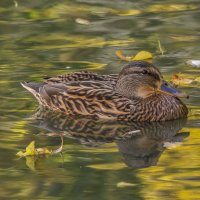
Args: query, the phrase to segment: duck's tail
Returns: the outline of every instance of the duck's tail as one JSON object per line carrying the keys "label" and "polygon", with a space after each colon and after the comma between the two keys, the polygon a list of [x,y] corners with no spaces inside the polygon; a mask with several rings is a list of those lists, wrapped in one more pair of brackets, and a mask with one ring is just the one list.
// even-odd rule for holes
{"label": "duck's tail", "polygon": [[41,83],[27,82],[21,82],[21,85],[31,93],[32,93],[37,100],[38,100],[39,104],[43,104],[42,103],[39,92],[40,92],[40,88],[46,83]]}

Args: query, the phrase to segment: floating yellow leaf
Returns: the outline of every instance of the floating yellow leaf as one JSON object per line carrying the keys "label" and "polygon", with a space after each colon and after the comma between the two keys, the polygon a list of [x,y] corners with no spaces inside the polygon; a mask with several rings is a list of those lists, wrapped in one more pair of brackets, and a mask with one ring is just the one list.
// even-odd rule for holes
{"label": "floating yellow leaf", "polygon": [[16,155],[20,157],[23,157],[24,156],[24,152],[20,151],[16,154]]}
{"label": "floating yellow leaf", "polygon": [[26,153],[25,151],[26,155],[36,155],[37,153],[37,152],[35,148],[35,141],[32,141],[26,148]]}
{"label": "floating yellow leaf", "polygon": [[44,154],[50,154],[52,152],[46,148],[37,148],[37,152],[39,155]]}
{"label": "floating yellow leaf", "polygon": [[171,82],[176,85],[185,85],[193,83],[195,80],[194,78],[181,77],[180,74],[174,74],[171,79]]}
{"label": "floating yellow leaf", "polygon": [[133,60],[146,60],[153,59],[153,56],[150,52],[146,51],[141,51],[137,53],[132,59]]}
{"label": "floating yellow leaf", "polygon": [[124,61],[139,60],[144,60],[150,62],[152,61],[153,57],[153,56],[150,52],[146,51],[142,51],[138,52],[135,56],[127,56],[123,55],[122,51],[117,51],[114,53],[118,56],[117,57]]}
{"label": "floating yellow leaf", "polygon": [[130,61],[131,59],[132,58],[128,56],[124,56],[122,52],[122,51],[119,50],[114,53],[118,56],[117,57],[124,61]]}
{"label": "floating yellow leaf", "polygon": [[131,187],[136,186],[136,184],[125,182],[119,182],[118,184],[117,182],[117,187],[120,188]]}
{"label": "floating yellow leaf", "polygon": [[38,158],[45,157],[47,155],[52,154],[56,154],[61,152],[63,148],[63,136],[61,136],[61,144],[58,148],[54,150],[50,150],[46,148],[35,148],[35,141],[33,141],[27,146],[25,151],[19,151],[16,155],[20,157],[25,157],[26,159],[26,164],[31,170],[35,170],[36,168],[36,161]]}
{"label": "floating yellow leaf", "polygon": [[51,151],[50,151],[46,148],[35,148],[35,141],[32,141],[26,148],[25,152],[21,151],[19,151],[16,155],[20,157],[32,156],[41,155],[51,154],[53,152]]}

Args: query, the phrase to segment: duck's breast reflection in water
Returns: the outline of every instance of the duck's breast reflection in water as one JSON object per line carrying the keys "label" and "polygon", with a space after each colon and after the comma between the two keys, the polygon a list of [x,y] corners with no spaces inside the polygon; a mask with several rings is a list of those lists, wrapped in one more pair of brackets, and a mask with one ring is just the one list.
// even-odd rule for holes
{"label": "duck's breast reflection in water", "polygon": [[[159,158],[166,148],[165,147],[165,143],[168,142],[169,143],[180,142],[190,134],[185,132],[181,133],[177,132],[186,124],[186,119],[182,119],[164,122],[126,122],[114,121],[96,120],[89,118],[75,118],[63,115],[60,113],[54,112],[47,109],[40,109],[33,117],[34,119],[32,125],[39,127],[53,133],[53,135],[58,135],[62,134],[66,137],[73,138],[79,140],[81,144],[92,147],[97,147],[106,143],[112,142],[116,142],[117,146],[119,150],[122,154],[124,158],[125,163],[130,167],[135,168],[148,167],[157,164]],[[52,135],[49,132],[48,135]]]}

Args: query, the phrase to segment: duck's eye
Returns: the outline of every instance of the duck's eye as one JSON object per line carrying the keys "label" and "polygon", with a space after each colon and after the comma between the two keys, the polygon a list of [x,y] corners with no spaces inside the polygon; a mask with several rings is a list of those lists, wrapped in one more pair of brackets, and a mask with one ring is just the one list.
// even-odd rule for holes
{"label": "duck's eye", "polygon": [[143,70],[142,73],[143,74],[148,74],[148,71],[147,70]]}
{"label": "duck's eye", "polygon": [[165,82],[164,85],[167,86],[169,85]]}

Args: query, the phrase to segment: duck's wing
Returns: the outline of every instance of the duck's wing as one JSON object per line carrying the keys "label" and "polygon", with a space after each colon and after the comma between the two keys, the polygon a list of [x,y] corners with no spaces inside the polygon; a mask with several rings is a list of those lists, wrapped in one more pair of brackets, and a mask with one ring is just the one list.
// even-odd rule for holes
{"label": "duck's wing", "polygon": [[46,106],[53,110],[59,110],[67,114],[72,114],[70,115],[78,114],[88,116],[95,116],[99,118],[108,119],[117,119],[117,116],[126,114],[131,111],[129,105],[131,101],[126,98],[122,97],[114,92],[112,86],[109,86],[101,82],[89,81],[83,81],[77,82],[73,82],[62,84],[41,84],[38,89],[33,88],[30,83],[23,83],[23,86],[31,92],[35,91],[34,92],[36,97],[42,105]]}
{"label": "duck's wing", "polygon": [[81,71],[83,72],[76,72],[69,74],[61,75],[54,77],[47,77],[45,82],[49,84],[62,83],[67,83],[77,81],[93,81],[100,82],[102,81],[107,84],[114,85],[115,85],[117,80],[118,76],[117,74],[105,75],[101,75],[91,72],[85,71]]}

